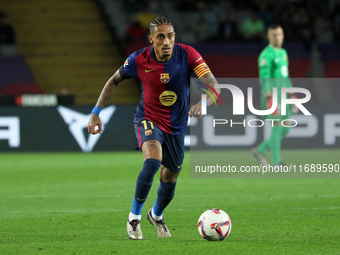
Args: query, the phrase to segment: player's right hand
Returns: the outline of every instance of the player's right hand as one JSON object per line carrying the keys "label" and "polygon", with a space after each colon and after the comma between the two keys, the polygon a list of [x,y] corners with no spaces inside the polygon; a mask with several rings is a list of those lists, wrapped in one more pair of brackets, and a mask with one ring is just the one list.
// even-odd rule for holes
{"label": "player's right hand", "polygon": [[95,114],[91,114],[91,116],[88,123],[88,129],[89,133],[94,134],[101,134],[102,130],[102,123],[100,118],[99,115]]}

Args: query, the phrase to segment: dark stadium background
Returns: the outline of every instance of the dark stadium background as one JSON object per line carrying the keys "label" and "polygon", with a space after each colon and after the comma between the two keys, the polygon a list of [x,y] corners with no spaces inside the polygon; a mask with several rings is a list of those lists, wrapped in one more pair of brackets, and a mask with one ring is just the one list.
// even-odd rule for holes
{"label": "dark stadium background", "polygon": [[[57,110],[57,105],[63,105],[80,112],[86,116],[94,105],[105,82],[124,62],[127,56],[135,50],[149,45],[147,38],[149,21],[157,16],[166,16],[171,19],[176,31],[176,41],[194,46],[202,55],[217,78],[258,78],[257,58],[267,43],[265,32],[267,26],[272,23],[282,24],[285,34],[285,42],[283,46],[289,54],[289,70],[291,78],[307,78],[304,82],[293,82],[311,90],[312,98],[310,103],[320,105],[322,114],[327,114],[329,105],[333,107],[339,103],[340,89],[337,79],[328,79],[338,77],[340,68],[340,1],[260,1],[184,1],[84,0],[74,0],[61,3],[52,0],[44,1],[39,0],[29,1],[7,1],[0,4],[1,19],[0,92],[0,112],[3,117],[18,117],[21,121],[21,144],[15,147],[11,146],[8,136],[18,134],[6,133],[0,140],[0,151],[30,151],[59,150],[57,145],[53,148],[53,141],[46,139],[46,147],[41,143],[27,143],[27,125],[34,129],[39,129],[39,124],[47,128],[38,131],[44,136],[50,136],[47,130],[54,133],[55,142],[65,139],[63,151],[80,149],[68,130],[69,125],[63,121]],[[115,105],[118,110],[111,118],[107,132],[111,132],[110,137],[121,137],[118,143],[106,143],[101,138],[93,150],[129,150],[135,146],[132,122],[133,108],[140,100],[140,82],[133,78],[123,82],[107,105]],[[255,33],[242,27],[245,22],[260,25],[263,29]],[[32,116],[37,111],[41,111],[48,117],[26,122],[24,116]],[[55,123],[68,134],[68,139],[60,132],[54,132]],[[259,103],[259,86],[254,86],[255,94],[254,102]],[[9,124],[3,118],[1,130],[9,130]],[[83,120],[84,139],[89,140]],[[117,135],[123,130],[127,133],[124,137]],[[322,142],[317,143],[317,147],[326,147]],[[337,141],[332,147],[340,145]],[[43,107],[35,111],[34,107]],[[322,129],[320,135],[322,141]]]}
{"label": "dark stadium background", "polygon": [[[340,0],[214,0],[204,1],[182,0],[0,0],[0,254],[161,254],[318,254],[339,254],[340,219],[339,178],[339,171],[340,101]],[[142,213],[141,222],[144,240],[135,242],[126,236],[126,222],[131,205],[137,177],[143,163],[143,154],[134,150],[137,146],[133,126],[133,113],[140,99],[140,82],[134,78],[123,81],[100,115],[105,127],[101,135],[89,135],[87,129],[89,116],[105,83],[134,50],[149,45],[146,39],[147,31],[141,24],[148,24],[156,15],[171,18],[176,32],[176,41],[194,46],[202,55],[217,78],[238,85],[245,95],[247,87],[253,87],[255,107],[260,105],[257,58],[267,43],[264,30],[271,23],[281,23],[285,33],[284,47],[289,55],[289,70],[294,86],[307,88],[313,96],[306,106],[314,116],[295,115],[300,123],[282,142],[282,158],[286,164],[305,170],[323,167],[328,170],[320,175],[314,171],[278,175],[257,173],[240,178],[232,178],[223,172],[218,175],[198,172],[194,177],[195,165],[203,165],[207,158],[239,169],[243,166],[259,167],[250,150],[262,141],[266,128],[250,129],[221,126],[208,132],[205,125],[215,112],[225,109],[225,119],[232,119],[232,96],[224,90],[221,95],[224,106],[211,106],[201,122],[194,118],[190,120],[192,150],[187,149],[176,189],[176,196],[165,212],[166,223],[172,234],[172,239],[157,239],[154,229],[147,221],[145,215],[156,199],[159,177],[158,172]],[[219,208],[227,212],[232,222],[232,232],[224,242],[206,242],[197,232],[197,222],[200,215],[209,208]],[[255,34],[252,28],[255,22],[260,29]],[[252,118],[246,107],[246,118]],[[241,28],[246,21],[249,26]]]}

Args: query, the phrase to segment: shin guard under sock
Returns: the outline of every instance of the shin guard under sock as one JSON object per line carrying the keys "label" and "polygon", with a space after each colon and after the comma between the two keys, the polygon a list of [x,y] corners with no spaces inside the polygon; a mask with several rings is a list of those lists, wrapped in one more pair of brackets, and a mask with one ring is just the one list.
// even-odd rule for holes
{"label": "shin guard under sock", "polygon": [[159,160],[151,158],[144,160],[144,163],[143,168],[140,172],[137,179],[136,185],[135,196],[134,196],[132,208],[131,213],[135,214],[136,215],[141,215],[141,212],[145,201],[151,188],[153,181],[154,176],[155,174],[158,170],[161,164]]}
{"label": "shin guard under sock", "polygon": [[160,216],[164,213],[163,212],[168,205],[170,203],[174,196],[176,184],[177,181],[173,183],[166,183],[161,180],[160,181],[160,186],[159,186],[157,194],[158,194],[153,211],[155,215]]}

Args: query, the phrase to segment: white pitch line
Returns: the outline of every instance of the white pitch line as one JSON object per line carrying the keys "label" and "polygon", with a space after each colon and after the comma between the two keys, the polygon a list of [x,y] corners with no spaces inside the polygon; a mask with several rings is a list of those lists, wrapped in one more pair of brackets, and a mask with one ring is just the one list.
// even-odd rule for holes
{"label": "white pitch line", "polygon": [[339,210],[340,208],[340,207],[332,207],[316,208],[312,207],[308,208],[303,207],[299,208],[298,207],[296,208],[290,208],[288,209],[295,210]]}

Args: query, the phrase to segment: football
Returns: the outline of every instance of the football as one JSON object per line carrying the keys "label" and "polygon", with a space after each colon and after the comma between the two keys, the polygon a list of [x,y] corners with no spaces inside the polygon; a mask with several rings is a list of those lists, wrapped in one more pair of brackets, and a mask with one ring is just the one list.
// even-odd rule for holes
{"label": "football", "polygon": [[200,234],[205,240],[212,241],[221,241],[225,239],[230,233],[232,226],[232,224],[230,218],[227,213],[222,210],[218,209],[210,209],[206,211],[199,217],[198,224],[198,230]]}

